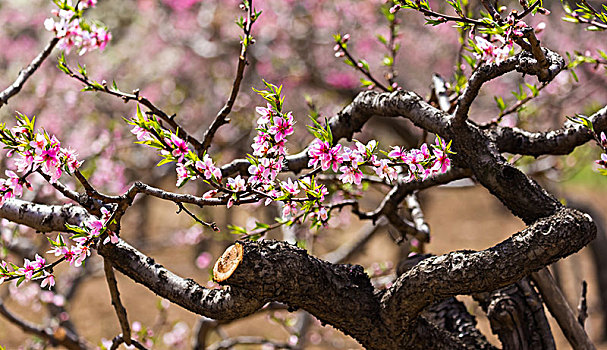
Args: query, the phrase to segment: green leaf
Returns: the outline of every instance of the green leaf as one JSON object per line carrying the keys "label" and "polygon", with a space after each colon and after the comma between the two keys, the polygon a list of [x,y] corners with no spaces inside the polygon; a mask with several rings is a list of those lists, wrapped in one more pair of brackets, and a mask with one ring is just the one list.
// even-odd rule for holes
{"label": "green leaf", "polygon": [[254,230],[261,229],[269,229],[270,227],[270,225],[260,222],[256,222],[256,226],[255,226]]}
{"label": "green leaf", "polygon": [[383,44],[386,45],[388,44],[387,39],[383,36],[379,34],[377,36],[378,41]]}
{"label": "green leaf", "polygon": [[242,227],[235,225],[228,225],[228,229],[230,229],[230,233],[239,235],[242,234],[246,234],[248,233],[246,229],[243,227]]}
{"label": "green leaf", "polygon": [[16,285],[18,288],[25,280],[25,276],[22,276],[17,280]]}
{"label": "green leaf", "polygon": [[168,158],[163,158],[165,159],[160,160],[156,166],[158,167],[168,163],[172,163],[170,162],[174,161]]}
{"label": "green leaf", "polygon": [[497,104],[498,109],[499,107],[500,112],[502,112],[506,109],[506,105],[502,97],[494,96],[494,98]]}
{"label": "green leaf", "polygon": [[394,62],[393,63],[393,58],[390,56],[385,55],[383,59],[382,64],[386,66],[392,66]]}
{"label": "green leaf", "polygon": [[362,78],[360,78],[360,81],[363,86],[369,86],[373,85],[373,82],[369,80]]}
{"label": "green leaf", "polygon": [[[73,225],[66,223],[65,225],[68,230],[72,232],[79,233],[88,233],[84,229],[78,226]],[[59,237],[61,237],[60,235]]]}

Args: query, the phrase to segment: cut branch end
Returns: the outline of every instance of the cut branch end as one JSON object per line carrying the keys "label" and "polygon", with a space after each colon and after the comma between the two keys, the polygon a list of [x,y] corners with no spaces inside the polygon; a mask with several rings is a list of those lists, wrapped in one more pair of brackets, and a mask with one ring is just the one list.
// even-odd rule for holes
{"label": "cut branch end", "polygon": [[234,272],[240,263],[243,259],[243,246],[239,243],[229,246],[215,264],[213,270],[213,278],[216,282],[220,283],[228,279]]}

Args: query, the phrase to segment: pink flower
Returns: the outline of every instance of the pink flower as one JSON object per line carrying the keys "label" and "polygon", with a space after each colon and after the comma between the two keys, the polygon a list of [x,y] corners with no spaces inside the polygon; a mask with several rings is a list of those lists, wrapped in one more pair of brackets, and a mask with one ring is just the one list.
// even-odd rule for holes
{"label": "pink flower", "polygon": [[5,173],[8,177],[5,181],[4,184],[5,188],[9,190],[13,193],[14,197],[15,196],[21,197],[23,191],[23,187],[21,183],[22,182],[21,178],[12,171],[10,170],[6,170]]}
{"label": "pink flower", "polygon": [[228,182],[227,186],[234,191],[239,192],[244,191],[246,188],[246,183],[244,179],[239,175],[235,178],[228,178]]}
{"label": "pink flower", "polygon": [[190,176],[189,171],[186,166],[183,165],[185,164],[179,163],[176,168],[177,178],[176,186],[179,187],[183,185],[186,181],[190,179]]}
{"label": "pink flower", "polygon": [[447,155],[445,151],[437,149],[434,149],[433,151],[436,157],[436,159],[433,166],[432,165],[432,170],[441,173],[445,173],[449,167],[450,165],[450,160]]}
{"label": "pink flower", "polygon": [[398,159],[402,161],[404,161],[406,156],[407,156],[407,152],[405,148],[403,147],[394,146],[393,145],[392,150],[388,155],[391,159]]}
{"label": "pink flower", "polygon": [[301,191],[298,189],[299,185],[297,182],[293,183],[291,179],[292,178],[288,178],[286,182],[284,180],[281,184],[281,186],[285,192],[291,195],[295,196]]}
{"label": "pink flower", "polygon": [[32,165],[34,170],[39,166],[36,164],[34,164],[34,157],[30,150],[27,150],[22,153],[20,157],[15,160],[15,167],[16,165],[18,171],[23,173],[24,172],[28,170]]}
{"label": "pink flower", "polygon": [[253,164],[249,166],[248,171],[251,176],[249,177],[248,182],[252,184],[261,183],[265,183],[269,181],[268,178],[270,171],[268,167],[269,165],[269,159],[265,158],[261,158],[258,165]]}
{"label": "pink flower", "polygon": [[55,282],[54,275],[49,273],[45,272],[45,276],[40,285],[42,289],[43,288],[45,288],[48,284],[49,288],[54,286],[55,284]]}
{"label": "pink flower", "polygon": [[256,107],[256,112],[261,115],[260,116],[256,122],[260,125],[264,125],[270,122],[273,112],[273,108],[268,102],[267,107],[268,108],[262,107]]}
{"label": "pink flower", "polygon": [[205,199],[209,199],[216,195],[218,191],[216,190],[210,190],[206,192],[205,192],[202,197]]}
{"label": "pink flower", "polygon": [[375,171],[377,175],[384,179],[388,179],[390,181],[394,180],[398,177],[398,173],[394,167],[389,166],[389,162],[387,159],[383,159],[379,161],[378,160],[376,167],[375,166]]}
{"label": "pink flower", "polygon": [[35,256],[35,260],[33,263],[34,267],[39,269],[45,267],[46,262],[44,258],[43,258],[37,254]]}
{"label": "pink flower", "polygon": [[185,155],[189,154],[189,150],[186,142],[177,136],[171,133],[171,137],[170,141],[166,140],[169,145],[172,143],[175,148],[172,151],[172,155],[178,158],[178,161],[182,161]]}
{"label": "pink flower", "polygon": [[254,151],[252,155],[264,157],[269,151],[271,147],[269,141],[268,143],[269,137],[267,134],[261,132],[254,138],[254,142],[251,146]]}
{"label": "pink flower", "polygon": [[318,211],[318,215],[321,221],[327,221],[328,217],[328,213],[327,209],[323,206],[321,206]]}
{"label": "pink flower", "polygon": [[135,135],[136,135],[138,141],[144,141],[152,139],[148,131],[141,127],[137,125],[136,125],[129,131],[132,133]]}
{"label": "pink flower", "polygon": [[213,160],[206,153],[201,162],[200,160],[195,163],[195,167],[199,172],[203,173],[204,176],[207,180],[211,180],[214,176],[217,181],[221,181],[222,178],[221,169],[215,167]]}
{"label": "pink flower", "polygon": [[85,226],[89,229],[89,234],[92,236],[97,236],[102,232],[100,231],[104,228],[104,224],[103,221],[99,220],[90,220],[85,222]]}
{"label": "pink flower", "polygon": [[293,128],[294,123],[292,113],[290,112],[282,117],[278,117],[274,118],[275,125],[271,126],[268,130],[269,133],[274,135],[274,138],[277,143],[283,140],[289,135],[293,134],[294,131]]}
{"label": "pink flower", "polygon": [[[90,248],[87,246],[77,246],[73,251],[73,258],[70,262],[70,264],[72,264],[72,262],[75,267],[77,267],[81,266],[84,261],[91,253]],[[67,261],[67,257],[66,255],[66,259]]]}
{"label": "pink flower", "polygon": [[318,139],[315,139],[309,149],[308,154],[311,158],[308,165],[316,167],[319,162],[321,163],[321,167],[323,171],[332,168],[334,172],[337,172],[339,165],[343,162],[343,158],[340,153],[342,145],[338,144],[331,148],[328,142],[324,142]]}
{"label": "pink flower", "polygon": [[35,264],[30,261],[29,259],[25,258],[24,261],[24,267],[19,269],[19,272],[23,274],[26,280],[30,281],[36,268]]}
{"label": "pink flower", "polygon": [[344,184],[348,183],[352,184],[353,183],[357,185],[360,185],[363,177],[363,175],[359,168],[351,166],[343,166],[338,169],[340,170],[339,171],[343,173],[338,177]]}
{"label": "pink flower", "polygon": [[79,162],[76,157],[77,155],[76,151],[70,148],[66,149],[61,149],[62,152],[65,158],[64,161],[67,166],[70,173],[74,173],[81,165],[83,162],[81,161]]}
{"label": "pink flower", "polygon": [[478,36],[475,37],[476,44],[478,48],[482,51],[482,55],[476,54],[475,53],[476,57],[488,63],[494,62],[498,64],[505,60],[508,57],[513,44],[511,41],[506,45],[503,37],[496,35],[496,39],[501,42],[502,42],[502,46],[499,48],[490,42],[483,38]]}
{"label": "pink flower", "polygon": [[283,207],[282,216],[286,218],[287,217],[291,215],[295,216],[298,212],[296,203],[294,202],[288,202],[290,203],[286,203]]}
{"label": "pink flower", "polygon": [[108,236],[104,239],[103,243],[104,245],[110,242],[113,244],[117,244],[119,242],[119,238],[116,234],[115,232],[111,231],[108,230]]}

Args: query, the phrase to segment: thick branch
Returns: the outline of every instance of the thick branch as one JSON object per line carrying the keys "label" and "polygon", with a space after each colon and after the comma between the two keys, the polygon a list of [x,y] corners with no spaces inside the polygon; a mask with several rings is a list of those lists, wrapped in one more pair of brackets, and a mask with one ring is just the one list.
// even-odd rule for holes
{"label": "thick branch", "polygon": [[538,270],[562,257],[570,255],[585,246],[596,234],[596,227],[589,216],[573,209],[563,208],[551,216],[540,220],[494,247],[479,252],[469,251],[459,251],[436,257],[432,257],[424,260],[401,276],[382,298],[382,319],[393,329],[406,329],[425,307],[432,303],[452,296],[493,290],[515,282],[531,272]]}
{"label": "thick branch", "polygon": [[265,301],[254,294],[244,289],[235,289],[231,288],[221,289],[206,289],[191,279],[186,279],[176,275],[125,242],[121,240],[118,244],[98,245],[99,254],[110,260],[115,268],[136,282],[141,284],[157,294],[179,305],[192,312],[218,320],[228,320],[241,318],[250,314],[262,307]]}
{"label": "thick branch", "polygon": [[[497,146],[501,152],[506,152],[516,154],[537,156],[546,154],[559,155],[569,154],[577,147],[593,139],[588,129],[577,123],[557,130],[545,132],[530,132],[516,128],[500,127],[495,127],[491,132],[496,141]],[[605,106],[588,118],[593,122],[596,131],[607,130],[607,106]]]}
{"label": "thick branch", "polygon": [[534,57],[531,53],[524,51],[499,63],[484,64],[476,70],[469,79],[468,84],[458,101],[454,116],[455,122],[463,122],[468,117],[468,113],[471,105],[478,95],[483,84],[491,80],[507,73],[515,70],[521,73],[537,76],[540,82],[550,82],[565,66],[564,59],[556,53],[547,49],[537,47],[535,51],[539,58]]}
{"label": "thick branch", "polygon": [[61,206],[55,205],[46,205],[38,204],[16,199],[12,199],[5,202],[0,208],[0,217],[1,217],[13,222],[31,227],[41,232],[62,231],[66,231],[66,223],[78,226],[90,216],[86,210],[75,205],[69,204]]}
{"label": "thick branch", "polygon": [[284,242],[272,241],[241,241],[244,253],[238,266],[224,282],[236,290],[248,290],[262,300],[273,300],[287,304],[293,309],[302,308],[309,312],[323,322],[330,324],[355,338],[366,347],[372,349],[393,348],[392,343],[379,318],[380,305],[370,281],[361,266],[332,264],[309,255],[303,250]]}

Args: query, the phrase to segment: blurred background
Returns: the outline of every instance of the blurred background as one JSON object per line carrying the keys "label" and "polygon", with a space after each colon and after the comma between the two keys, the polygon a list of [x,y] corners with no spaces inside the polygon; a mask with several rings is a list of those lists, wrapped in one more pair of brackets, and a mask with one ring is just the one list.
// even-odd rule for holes
{"label": "blurred background", "polygon": [[[260,0],[253,3],[263,13],[252,29],[257,43],[250,49],[245,77],[229,123],[218,131],[209,153],[220,166],[249,153],[256,123],[255,107],[265,103],[251,88],[262,88],[262,79],[284,87],[285,110],[292,110],[298,124],[287,145],[291,154],[301,151],[313,138],[306,130],[312,109],[329,118],[344,107],[361,91],[360,73],[335,56],[333,34],[351,34],[348,48],[354,57],[366,59],[374,76],[381,80],[392,71],[382,63],[388,52],[376,36],[390,37],[390,24],[385,15],[389,5],[379,0],[364,1]],[[66,57],[71,65],[85,64],[91,79],[113,81],[126,93],[136,89],[166,112],[174,115],[193,136],[201,137],[229,95],[236,69],[241,31],[234,21],[243,14],[235,0],[103,0],[85,16],[106,24],[114,37],[106,49],[79,56],[74,51]],[[171,191],[201,195],[206,188],[194,182],[176,190],[174,165],[155,166],[159,159],[153,150],[137,145],[124,119],[134,116],[135,105],[105,94],[80,91],[83,86],[56,69],[56,49],[23,89],[0,110],[0,122],[12,125],[16,111],[36,117],[37,124],[79,152],[85,175],[105,194],[121,194],[135,179]],[[214,232],[193,222],[172,203],[142,196],[124,218],[122,238],[176,273],[212,287],[209,273],[215,260],[236,237],[230,233],[229,224],[252,228],[257,221],[272,223],[280,213],[277,207],[207,208],[195,211],[203,219],[217,222],[222,232]],[[41,290],[34,282],[17,288],[11,284],[0,285],[0,295],[10,309],[29,320],[51,325],[72,323],[81,335],[97,346],[121,332],[110,302],[100,257],[93,256],[81,270],[59,266],[56,294]],[[419,198],[431,231],[431,242],[424,247],[425,253],[440,254],[459,249],[484,249],[497,243],[525,226],[487,192],[470,181],[423,191]],[[470,65],[458,63],[461,33],[449,24],[427,27],[421,14],[402,10],[397,15],[399,51],[394,60],[395,83],[424,97],[430,96],[433,72],[453,84],[456,71],[469,77]],[[396,263],[410,252],[409,244],[397,244],[395,231],[386,225],[375,228],[345,211],[334,213],[328,227],[311,230],[304,226],[272,231],[269,238],[295,240],[320,258],[354,240],[366,230],[375,230],[370,241],[346,261],[364,266],[379,287],[391,284]],[[576,67],[578,81],[568,72],[563,72],[522,110],[502,118],[501,123],[536,131],[560,128],[567,117],[579,113],[590,115],[607,102],[607,78],[604,67],[587,64]],[[596,146],[589,143],[567,156],[511,159],[561,200],[588,210],[601,225],[607,193],[607,180],[592,168],[600,153]],[[0,89],[5,89],[52,37],[42,24],[55,6],[48,0],[13,0],[0,3]],[[230,336],[253,335],[290,342],[305,341],[305,349],[361,348],[353,339],[300,313],[289,313],[279,307],[223,326],[210,335],[211,342]],[[175,305],[167,305],[151,292],[118,275],[123,300],[135,329],[141,329],[140,337],[155,341],[154,348],[189,348],[199,318]],[[604,235],[598,243],[557,264],[553,271],[572,306],[578,306],[582,280],[589,283],[589,315],[585,328],[599,345],[607,337],[605,318],[607,288],[600,288],[605,267],[597,263],[606,252]],[[562,54],[597,56],[597,48],[607,51],[605,33],[584,31],[583,26],[562,21],[563,11],[559,2],[545,4],[552,14],[528,17],[528,25],[546,24],[539,37],[543,45]],[[509,107],[517,102],[516,93],[530,95],[535,79],[512,74],[486,84],[472,109],[472,119],[480,123],[491,121],[501,113],[494,99],[500,96]],[[374,118],[356,138],[363,142],[377,138],[385,151],[392,145],[416,146],[424,134],[405,120]],[[34,251],[47,251],[46,237],[0,219],[1,247],[0,258],[16,262]],[[41,343],[0,318],[0,344],[8,349],[41,347]],[[31,177],[35,190],[24,195],[26,200],[57,204],[67,202],[40,178]],[[373,210],[389,188],[370,187],[361,201],[362,210]],[[477,304],[463,297],[488,337],[488,324]],[[554,321],[551,325],[560,350],[569,348]],[[429,2],[439,12],[451,11],[442,1]],[[1,155],[0,170],[11,166],[9,159]],[[478,13],[480,3],[469,3],[470,10]]]}

